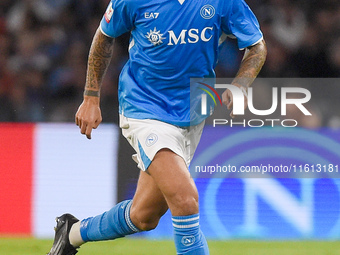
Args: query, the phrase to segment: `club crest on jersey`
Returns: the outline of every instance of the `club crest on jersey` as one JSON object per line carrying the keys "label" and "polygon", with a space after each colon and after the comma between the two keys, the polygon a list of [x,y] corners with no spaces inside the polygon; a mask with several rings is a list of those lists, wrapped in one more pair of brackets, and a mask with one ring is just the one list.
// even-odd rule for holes
{"label": "club crest on jersey", "polygon": [[114,10],[112,6],[112,2],[111,1],[105,13],[104,17],[107,23],[109,23],[112,17]]}
{"label": "club crest on jersey", "polygon": [[201,16],[205,19],[211,19],[215,14],[215,8],[211,5],[205,5],[201,8],[200,12]]}
{"label": "club crest on jersey", "polygon": [[161,37],[164,35],[160,33],[160,29],[158,32],[155,26],[154,30],[150,30],[150,32],[147,32],[146,38],[155,46],[159,45],[164,42],[162,40],[166,39],[165,37]]}

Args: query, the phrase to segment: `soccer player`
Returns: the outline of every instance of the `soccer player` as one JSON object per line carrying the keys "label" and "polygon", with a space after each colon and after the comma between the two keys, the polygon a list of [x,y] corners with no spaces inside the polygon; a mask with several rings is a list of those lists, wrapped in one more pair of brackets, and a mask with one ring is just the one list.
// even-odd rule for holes
{"label": "soccer player", "polygon": [[[92,129],[96,129],[102,120],[100,108],[100,92],[101,84],[112,55],[114,39],[126,32],[130,32],[129,59],[120,74],[119,93],[120,126],[124,135],[136,152],[133,157],[141,171],[136,191],[132,200],[122,201],[108,211],[100,215],[80,220],[69,214],[65,214],[57,218],[55,239],[49,255],[71,255],[77,253],[77,249],[85,242],[105,240],[111,240],[135,233],[154,229],[165,212],[171,210],[175,244],[178,255],[209,255],[208,245],[199,224],[198,192],[188,170],[189,164],[200,138],[206,116],[199,115],[190,118],[190,78],[195,77],[202,78],[215,76],[214,69],[216,65],[220,45],[229,36],[236,38],[240,49],[246,50],[238,72],[232,84],[239,87],[248,88],[259,72],[265,60],[266,48],[257,19],[243,0],[151,0],[147,1],[129,0],[111,0],[93,40],[89,55],[87,75],[83,101],[76,114],[75,120],[81,131],[90,140]],[[222,96],[224,104],[230,109],[233,105],[231,92],[227,89]]]}

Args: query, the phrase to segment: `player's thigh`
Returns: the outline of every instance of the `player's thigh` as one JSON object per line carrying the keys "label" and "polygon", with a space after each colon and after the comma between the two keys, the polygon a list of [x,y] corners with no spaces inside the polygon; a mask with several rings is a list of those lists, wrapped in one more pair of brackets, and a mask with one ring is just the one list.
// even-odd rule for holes
{"label": "player's thigh", "polygon": [[169,149],[161,149],[155,156],[149,167],[148,171],[163,194],[171,211],[173,216],[189,215],[198,213],[198,194],[196,186],[188,170],[184,159]]}
{"label": "player's thigh", "polygon": [[154,180],[150,175],[141,170],[138,182],[137,187],[133,200],[130,216],[133,222],[140,228],[145,230],[152,229],[157,226],[159,220],[165,213],[168,209],[168,206],[163,194],[158,187]]}
{"label": "player's thigh", "polygon": [[[120,126],[123,130],[123,134],[134,148],[137,154],[133,157],[141,170],[146,171],[151,174],[152,178],[142,171],[135,198],[135,208],[141,208],[142,213],[139,215],[149,215],[152,213],[157,213],[157,208],[162,208],[162,203],[154,202],[153,206],[149,206],[146,200],[151,199],[155,201],[159,198],[164,201],[164,196],[173,215],[186,215],[193,214],[198,212],[198,195],[196,187],[190,175],[187,167],[201,135],[204,123],[188,128],[181,128],[170,124],[155,120],[142,120],[127,118],[121,115],[120,118]],[[149,189],[146,193],[144,188]],[[138,216],[145,219],[146,217]]]}

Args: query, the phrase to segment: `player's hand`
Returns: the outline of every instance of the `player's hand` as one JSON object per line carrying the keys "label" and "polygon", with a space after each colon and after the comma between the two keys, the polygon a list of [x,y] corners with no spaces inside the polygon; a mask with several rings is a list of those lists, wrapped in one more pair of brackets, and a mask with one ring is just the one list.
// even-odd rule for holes
{"label": "player's hand", "polygon": [[79,126],[81,134],[85,134],[88,139],[91,139],[91,135],[92,129],[96,129],[98,127],[102,120],[101,112],[99,102],[99,98],[95,97],[85,96],[83,101],[78,110],[75,116],[75,122],[77,126]]}
{"label": "player's hand", "polygon": [[[222,97],[222,101],[224,105],[226,105],[228,110],[232,109],[233,105],[233,96],[230,90],[228,89],[227,89],[223,92]],[[244,109],[248,108],[247,107],[247,97],[248,96],[244,95]],[[233,113],[233,109],[230,114],[230,117],[233,118],[236,116]],[[241,86],[233,85],[239,87]]]}

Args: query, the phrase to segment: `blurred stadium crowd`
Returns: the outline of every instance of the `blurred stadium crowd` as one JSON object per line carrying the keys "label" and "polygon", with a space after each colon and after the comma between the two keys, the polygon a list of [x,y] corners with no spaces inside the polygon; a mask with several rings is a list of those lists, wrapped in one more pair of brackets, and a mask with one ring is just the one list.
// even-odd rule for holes
{"label": "blurred stadium crowd", "polygon": [[[64,122],[73,121],[76,110],[81,101],[85,78],[87,57],[92,38],[109,1],[107,0],[0,0],[0,121],[31,122]],[[260,76],[277,78],[302,77],[320,78],[340,76],[340,9],[339,0],[246,0],[258,18],[268,46],[268,58]],[[113,58],[102,88],[102,101],[103,121],[108,122],[117,122],[117,85],[119,73],[128,57],[127,48],[129,36],[126,34],[117,39]],[[235,40],[229,39],[223,47],[216,72],[219,77],[234,77],[243,53],[238,51]],[[340,90],[332,91],[331,95],[339,95]]]}

